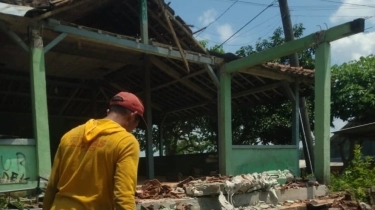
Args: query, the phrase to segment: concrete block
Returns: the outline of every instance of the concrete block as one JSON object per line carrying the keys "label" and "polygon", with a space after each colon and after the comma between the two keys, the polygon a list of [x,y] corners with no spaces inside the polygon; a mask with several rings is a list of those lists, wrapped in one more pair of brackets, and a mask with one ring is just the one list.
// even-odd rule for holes
{"label": "concrete block", "polygon": [[145,207],[155,206],[160,207],[162,206],[166,208],[174,209],[180,204],[189,204],[196,207],[199,206],[198,200],[195,198],[185,197],[187,198],[177,199],[170,199],[170,198],[154,200],[149,199],[143,200],[136,204],[136,208],[137,210],[141,210],[142,208],[141,209],[142,206]]}
{"label": "concrete block", "polygon": [[279,190],[278,189],[277,194],[279,201],[279,202],[283,202],[287,200],[300,200],[313,199],[318,196],[324,196],[328,194],[328,189],[325,185],[321,185],[319,186],[313,186],[305,188],[293,189],[283,190]]}
{"label": "concrete block", "polygon": [[187,197],[188,196],[196,197],[198,196],[217,195],[221,192],[222,190],[225,194],[224,185],[223,183],[206,183],[204,184],[192,186],[187,186],[185,189]]}

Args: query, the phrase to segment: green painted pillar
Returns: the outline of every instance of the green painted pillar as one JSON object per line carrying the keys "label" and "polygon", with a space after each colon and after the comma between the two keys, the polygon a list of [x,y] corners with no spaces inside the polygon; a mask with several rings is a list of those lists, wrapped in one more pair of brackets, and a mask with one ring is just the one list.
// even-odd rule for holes
{"label": "green painted pillar", "polygon": [[141,33],[142,43],[147,44],[148,44],[148,39],[149,41],[148,34],[148,17],[147,13],[148,9],[147,4],[147,0],[141,0],[140,5],[140,27]]}
{"label": "green painted pillar", "polygon": [[297,80],[294,84],[294,97],[292,109],[292,144],[295,145],[299,145],[300,138],[299,129],[299,123],[300,125],[299,116],[299,83]]}
{"label": "green painted pillar", "polygon": [[[296,81],[293,86],[294,98],[292,105],[292,145],[296,145],[297,154],[299,152],[300,132],[300,127],[299,108],[299,81]],[[292,172],[295,174],[294,175],[298,176],[300,175],[300,171],[299,170]],[[295,168],[299,169],[299,160],[297,157],[296,163],[295,163],[297,167]]]}
{"label": "green painted pillar", "polygon": [[220,71],[220,85],[218,93],[218,111],[219,145],[219,163],[220,173],[223,175],[232,175],[232,118],[231,95],[231,73],[226,73],[223,67]]}
{"label": "green painted pillar", "polygon": [[51,167],[50,144],[48,113],[47,101],[46,80],[45,66],[43,46],[43,41],[40,35],[40,27],[29,27],[30,53],[30,64],[31,68],[30,70],[31,90],[33,122],[34,132],[34,138],[36,139],[37,149],[37,160],[38,170],[39,176],[45,177],[49,176]]}
{"label": "green painted pillar", "polygon": [[145,110],[147,127],[146,130],[146,158],[147,162],[146,166],[147,176],[148,179],[153,179],[154,177],[154,167],[153,146],[153,141],[152,130],[153,126],[152,121],[152,108],[151,87],[151,68],[150,63],[149,56],[146,55],[145,58],[144,71],[145,69]]}
{"label": "green painted pillar", "polygon": [[315,154],[315,174],[319,182],[326,184],[329,184],[330,180],[330,124],[331,84],[330,59],[331,61],[330,50],[330,43],[324,42],[319,44],[316,50],[315,77],[315,146],[314,150]]}

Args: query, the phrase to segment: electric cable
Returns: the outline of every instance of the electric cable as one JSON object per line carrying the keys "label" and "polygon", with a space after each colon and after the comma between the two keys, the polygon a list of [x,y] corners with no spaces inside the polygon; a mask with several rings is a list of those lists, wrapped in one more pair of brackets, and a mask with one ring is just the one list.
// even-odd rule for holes
{"label": "electric cable", "polygon": [[196,32],[200,32],[196,35],[198,36],[206,29],[212,24],[218,20],[227,12],[239,1],[237,0],[235,0],[228,8],[213,21],[211,22],[206,26],[201,29],[200,29]]}
{"label": "electric cable", "polygon": [[276,1],[277,0],[273,0],[275,1],[271,1],[273,2],[270,4],[254,17],[238,30],[234,33],[227,39],[221,44],[217,47],[220,47],[228,41],[234,36],[238,33],[249,24],[259,16],[265,11],[269,8],[273,6]]}
{"label": "electric cable", "polygon": [[347,3],[339,1],[329,0],[322,0],[320,1],[328,2],[337,3],[345,5],[359,6],[366,7],[375,8],[375,6],[373,5],[365,5],[361,4]]}

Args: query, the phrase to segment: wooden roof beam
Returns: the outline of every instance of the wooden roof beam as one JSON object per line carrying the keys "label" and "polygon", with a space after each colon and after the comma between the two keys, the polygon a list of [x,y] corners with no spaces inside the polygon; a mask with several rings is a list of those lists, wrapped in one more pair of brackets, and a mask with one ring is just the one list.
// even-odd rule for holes
{"label": "wooden roof beam", "polygon": [[[282,85],[284,81],[279,81],[281,82],[278,82],[262,86],[244,91],[236,93],[232,95],[232,99],[246,96],[251,95],[257,93],[275,89],[281,86],[283,86]],[[214,100],[208,100],[195,104],[180,108],[172,110],[165,112],[166,114],[178,112],[183,111],[181,110],[191,109],[204,106],[211,103],[214,103],[216,99],[212,99]]]}
{"label": "wooden roof beam", "polygon": [[181,78],[181,74],[180,74],[173,69],[155,56],[152,56],[150,59],[152,64],[159,68],[160,70],[164,72],[170,76],[175,79],[179,79],[182,84],[189,88],[193,90],[197,93],[204,97],[204,98],[211,99],[215,98],[215,94],[211,94],[192,82],[186,79],[180,79]]}
{"label": "wooden roof beam", "polygon": [[[70,37],[79,40],[92,41],[90,42],[98,43],[104,46],[111,46],[117,48],[131,50],[135,52],[148,54],[171,58],[175,59],[182,60],[182,58],[179,51],[174,50],[170,48],[160,47],[155,46],[147,44],[140,43],[135,40],[131,40],[128,38],[124,38],[121,35],[107,32],[87,27],[75,25],[68,25],[64,24],[57,20],[50,19],[45,21],[43,25],[44,29],[62,33],[66,33]],[[216,65],[220,64],[223,59],[217,58],[213,56],[204,55],[199,53],[185,51],[185,56],[188,61],[194,63]]]}
{"label": "wooden roof beam", "polygon": [[225,71],[229,73],[237,72],[242,70],[280,57],[289,55],[293,53],[301,51],[322,42],[331,42],[355,34],[359,33],[364,31],[364,25],[365,19],[361,18],[331,28],[327,30],[322,30],[318,32],[314,33],[302,38],[288,42],[276,47],[254,54],[248,56],[225,64]]}
{"label": "wooden roof beam", "polygon": [[255,66],[257,67],[252,67],[239,71],[242,73],[250,74],[256,76],[258,76],[275,80],[285,80],[289,82],[293,82],[295,81],[295,77],[292,76],[287,74],[264,68],[262,68]]}

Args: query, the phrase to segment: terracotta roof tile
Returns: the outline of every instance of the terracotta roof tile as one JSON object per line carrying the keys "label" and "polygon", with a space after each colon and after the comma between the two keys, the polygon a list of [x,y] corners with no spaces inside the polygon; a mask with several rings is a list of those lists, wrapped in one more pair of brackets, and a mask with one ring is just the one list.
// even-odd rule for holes
{"label": "terracotta roof tile", "polygon": [[269,63],[262,64],[261,66],[268,69],[281,72],[281,73],[290,74],[298,76],[302,76],[312,78],[314,77],[315,70],[305,69],[302,68],[304,67],[292,67],[288,65],[285,65],[276,63],[272,63],[268,62]]}

